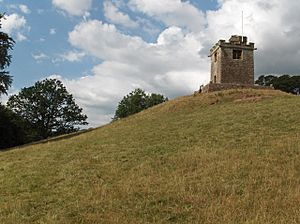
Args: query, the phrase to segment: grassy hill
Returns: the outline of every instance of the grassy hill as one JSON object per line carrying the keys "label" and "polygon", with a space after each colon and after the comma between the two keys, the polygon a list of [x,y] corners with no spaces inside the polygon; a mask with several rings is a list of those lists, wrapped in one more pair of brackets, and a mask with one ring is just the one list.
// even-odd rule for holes
{"label": "grassy hill", "polygon": [[69,139],[33,146],[0,153],[0,223],[181,223],[300,223],[300,98],[277,91],[263,90],[230,90],[228,91],[182,97],[154,107],[126,119],[110,124],[98,129]]}

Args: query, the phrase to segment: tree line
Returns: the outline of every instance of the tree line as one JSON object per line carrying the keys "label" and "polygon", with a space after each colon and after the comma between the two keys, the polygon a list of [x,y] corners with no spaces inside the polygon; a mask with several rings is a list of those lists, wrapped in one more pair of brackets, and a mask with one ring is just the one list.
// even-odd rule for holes
{"label": "tree line", "polygon": [[72,95],[68,93],[60,80],[52,79],[46,79],[37,82],[31,87],[24,88],[17,94],[10,96],[6,105],[7,106],[0,105],[0,148],[7,148],[43,139],[73,132],[79,130],[81,125],[87,125],[87,116],[82,113],[82,109],[76,104]]}
{"label": "tree line", "polygon": [[254,83],[263,86],[271,86],[275,89],[279,90],[293,94],[299,95],[300,93],[300,76],[293,76],[287,74],[279,76],[269,75],[261,75]]}

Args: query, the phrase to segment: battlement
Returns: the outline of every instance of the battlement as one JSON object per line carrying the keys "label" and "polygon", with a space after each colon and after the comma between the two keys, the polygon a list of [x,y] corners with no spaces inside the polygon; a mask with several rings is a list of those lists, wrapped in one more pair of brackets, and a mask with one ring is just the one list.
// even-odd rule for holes
{"label": "battlement", "polygon": [[248,43],[248,39],[246,36],[232,35],[228,42],[227,42],[224,40],[220,40],[210,49],[210,53],[209,57],[211,57],[215,52],[217,50],[221,47],[224,48],[230,48],[243,49],[256,50],[258,49],[254,47],[254,43],[250,42],[251,43]]}

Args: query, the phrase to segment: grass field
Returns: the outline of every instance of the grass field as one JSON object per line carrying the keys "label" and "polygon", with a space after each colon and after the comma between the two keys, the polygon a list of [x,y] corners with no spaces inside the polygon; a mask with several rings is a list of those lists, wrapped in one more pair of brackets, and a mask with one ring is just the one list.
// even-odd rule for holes
{"label": "grass field", "polygon": [[0,223],[22,224],[31,223],[255,223],[300,223],[300,98],[277,91],[263,90],[230,90],[228,91],[182,97],[154,107],[126,119],[121,120],[84,134],[69,139],[17,149],[0,153]]}

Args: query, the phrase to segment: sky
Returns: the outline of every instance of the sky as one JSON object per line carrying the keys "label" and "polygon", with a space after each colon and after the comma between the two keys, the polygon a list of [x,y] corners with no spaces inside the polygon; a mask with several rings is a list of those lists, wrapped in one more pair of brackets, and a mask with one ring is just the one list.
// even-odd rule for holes
{"label": "sky", "polygon": [[[0,0],[0,12],[6,12],[6,19],[2,21],[2,31],[7,33],[15,39],[16,43],[12,53],[12,63],[9,70],[14,80],[9,94],[18,93],[21,88],[33,85],[36,81],[48,78],[56,78],[61,80],[87,115],[91,127],[99,126],[111,121],[119,101],[127,94],[136,88],[141,88],[149,93],[159,93],[171,99],[179,96],[192,94],[202,84],[209,83],[210,69],[209,49],[220,39],[228,40],[231,35],[242,35],[242,11],[244,15],[244,34],[258,49],[255,53],[255,77],[264,74],[299,74],[300,66],[300,0],[143,0]],[[2,97],[2,102],[8,98]]]}

